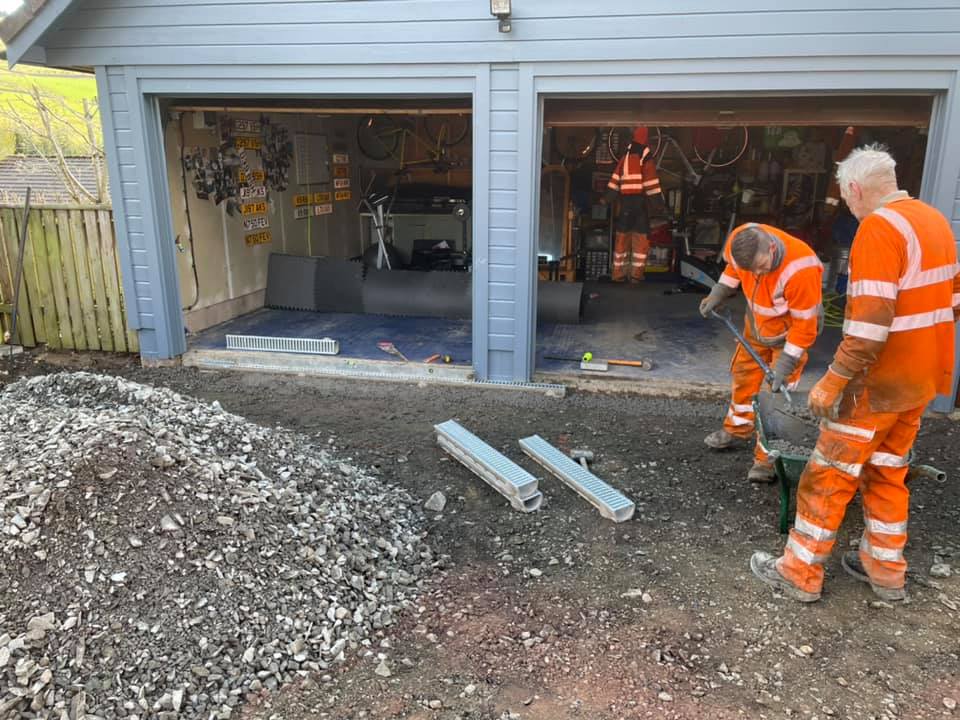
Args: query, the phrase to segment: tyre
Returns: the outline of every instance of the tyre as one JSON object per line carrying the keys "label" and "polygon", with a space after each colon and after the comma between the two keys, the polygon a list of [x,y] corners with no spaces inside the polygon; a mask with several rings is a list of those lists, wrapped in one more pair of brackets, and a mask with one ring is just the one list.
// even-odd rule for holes
{"label": "tyre", "polygon": [[471,126],[470,115],[429,115],[424,118],[423,128],[425,133],[433,142],[445,147],[452,147],[461,143],[468,135]]}
{"label": "tyre", "polygon": [[381,161],[394,157],[399,145],[403,131],[391,117],[386,115],[371,115],[360,118],[357,128],[357,136],[358,148],[363,155],[372,160]]}

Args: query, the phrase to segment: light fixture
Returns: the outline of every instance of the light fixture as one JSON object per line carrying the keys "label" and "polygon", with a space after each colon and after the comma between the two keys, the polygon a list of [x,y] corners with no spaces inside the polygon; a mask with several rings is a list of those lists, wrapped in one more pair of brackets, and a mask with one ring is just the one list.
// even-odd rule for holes
{"label": "light fixture", "polygon": [[496,16],[499,20],[499,31],[502,33],[510,32],[512,28],[510,19],[511,11],[511,0],[490,0],[490,10],[492,15]]}

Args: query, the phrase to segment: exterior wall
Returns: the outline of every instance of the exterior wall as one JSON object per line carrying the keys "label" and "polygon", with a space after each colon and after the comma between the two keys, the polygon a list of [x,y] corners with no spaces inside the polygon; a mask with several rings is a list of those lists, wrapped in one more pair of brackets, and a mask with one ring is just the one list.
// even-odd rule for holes
{"label": "exterior wall", "polygon": [[[544,95],[607,93],[764,93],[929,90],[940,94],[923,195],[951,217],[960,234],[960,146],[945,139],[960,134],[960,2],[936,9],[910,7],[904,2],[797,0],[787,10],[771,9],[769,0],[731,0],[719,7],[713,0],[678,0],[669,4],[632,0],[611,0],[585,8],[578,0],[527,0],[515,3],[512,33],[500,34],[485,2],[470,0],[318,0],[284,4],[281,16],[274,3],[239,0],[194,5],[191,0],[78,0],[39,41],[50,65],[98,65],[112,103],[113,187],[122,187],[124,234],[128,235],[142,333],[158,332],[142,344],[164,358],[182,346],[160,327],[171,323],[158,309],[172,310],[162,264],[171,264],[154,236],[166,232],[155,220],[162,215],[140,200],[165,189],[148,165],[150,137],[144,137],[144,95],[157,94],[427,94],[444,92],[443,78],[461,78],[474,99],[475,367],[482,378],[526,380],[533,370],[535,221],[540,105]],[[256,27],[255,41],[224,22],[224,17]]]}

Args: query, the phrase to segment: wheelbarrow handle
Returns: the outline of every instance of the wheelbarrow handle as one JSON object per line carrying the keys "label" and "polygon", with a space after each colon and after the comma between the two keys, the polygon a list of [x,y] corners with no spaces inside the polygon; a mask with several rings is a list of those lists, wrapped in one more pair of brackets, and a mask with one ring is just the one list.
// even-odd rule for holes
{"label": "wheelbarrow handle", "polygon": [[[746,340],[729,317],[720,314],[711,309],[710,314],[723,322],[745,350],[752,358],[762,370],[767,380],[772,383],[774,374],[769,366]],[[788,403],[792,404],[792,399],[785,385],[781,385],[780,391],[782,392]]]}

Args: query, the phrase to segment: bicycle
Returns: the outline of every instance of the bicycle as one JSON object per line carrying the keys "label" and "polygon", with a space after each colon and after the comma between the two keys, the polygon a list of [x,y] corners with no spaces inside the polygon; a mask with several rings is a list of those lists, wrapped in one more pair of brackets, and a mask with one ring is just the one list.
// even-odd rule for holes
{"label": "bicycle", "polygon": [[[360,118],[357,128],[357,138],[359,151],[370,160],[378,161],[397,160],[401,170],[414,165],[433,165],[439,173],[461,165],[462,160],[449,158],[448,150],[464,141],[470,129],[470,120],[468,115],[426,116],[423,120],[423,131],[429,142],[420,136],[412,122],[399,120],[390,115],[371,115]],[[426,157],[419,159],[409,160],[408,144],[412,141],[414,152],[421,151]]]}

